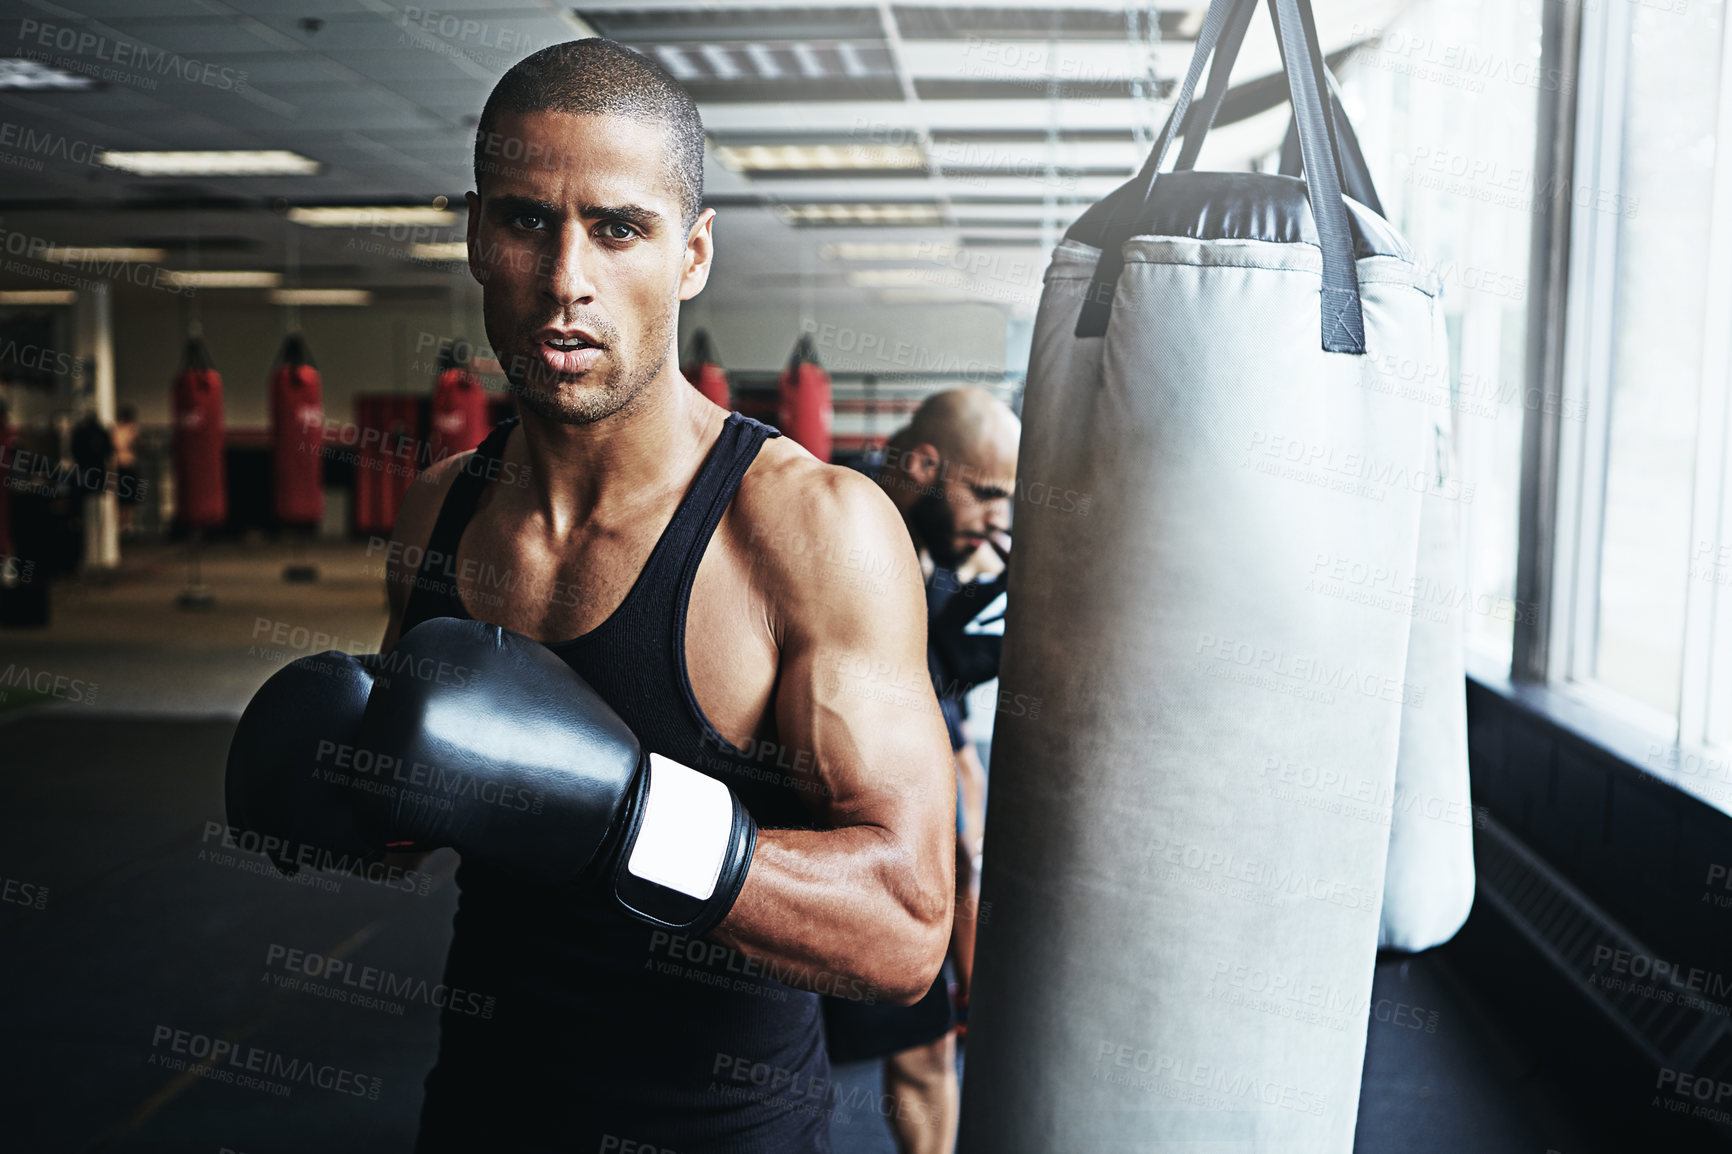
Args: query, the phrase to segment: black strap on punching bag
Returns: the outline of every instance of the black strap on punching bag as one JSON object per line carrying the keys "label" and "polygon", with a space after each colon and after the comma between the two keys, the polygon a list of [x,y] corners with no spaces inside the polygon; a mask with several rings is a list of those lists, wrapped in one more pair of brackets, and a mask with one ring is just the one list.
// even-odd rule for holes
{"label": "black strap on punching bag", "polygon": [[[1325,72],[1330,94],[1330,105],[1337,130],[1338,154],[1341,183],[1346,195],[1378,214],[1387,218],[1353,127],[1344,109],[1339,88],[1332,73]],[[1296,125],[1291,123],[1282,144],[1279,174],[1296,177],[1301,176],[1303,166]]]}
{"label": "black strap on punching bag", "polygon": [[[1185,140],[1173,171],[1194,170],[1204,135],[1212,128],[1228,92],[1231,63],[1237,55],[1258,0],[1242,0],[1229,17],[1216,52],[1207,87],[1201,99],[1193,103],[1181,133]],[[1332,73],[1325,68],[1324,77],[1330,96],[1327,108],[1335,139],[1341,186],[1347,195],[1381,216],[1386,216],[1355,133],[1343,107],[1339,87]],[[1278,173],[1297,178],[1304,175],[1296,122],[1291,121],[1283,143]]]}
{"label": "black strap on punching bag", "polygon": [[[1323,63],[1308,0],[1268,0],[1280,44],[1306,173],[1316,175],[1305,183],[1323,257],[1321,300],[1322,349],[1332,352],[1364,354],[1364,328],[1351,233],[1337,169],[1336,142],[1323,103],[1324,91],[1319,81]],[[1123,268],[1122,249],[1153,194],[1162,160],[1180,125],[1185,124],[1205,61],[1213,52],[1219,56],[1216,67],[1224,95],[1225,76],[1233,62],[1220,38],[1242,0],[1212,0],[1172,113],[1137,178],[1144,188],[1141,202],[1120,202],[1104,230],[1101,254],[1080,310],[1074,336],[1085,338],[1105,335],[1117,280]],[[1187,148],[1198,147],[1208,125],[1202,122],[1194,136],[1187,133]]]}
{"label": "black strap on punching bag", "polygon": [[1217,47],[1207,87],[1201,100],[1192,106],[1183,131],[1184,143],[1174,166],[1175,171],[1193,169],[1205,135],[1212,128],[1229,88],[1230,75],[1251,18],[1257,6],[1257,0],[1237,0],[1224,28],[1221,41]]}
{"label": "black strap on punching bag", "polygon": [[1212,0],[1197,39],[1197,45],[1173,109],[1137,177],[1144,189],[1142,198],[1129,210],[1123,201],[1115,209],[1103,233],[1101,252],[1094,275],[1085,293],[1074,336],[1080,338],[1103,336],[1109,319],[1117,280],[1123,268],[1122,246],[1153,189],[1161,161],[1188,110],[1205,62],[1214,50],[1230,12],[1240,0]]}
{"label": "black strap on punching bag", "polygon": [[1363,355],[1365,350],[1363,317],[1348,217],[1339,179],[1339,153],[1331,118],[1325,114],[1327,94],[1320,78],[1326,73],[1309,0],[1270,0],[1287,66],[1287,73],[1306,174],[1307,191],[1322,248],[1322,346],[1325,351]]}

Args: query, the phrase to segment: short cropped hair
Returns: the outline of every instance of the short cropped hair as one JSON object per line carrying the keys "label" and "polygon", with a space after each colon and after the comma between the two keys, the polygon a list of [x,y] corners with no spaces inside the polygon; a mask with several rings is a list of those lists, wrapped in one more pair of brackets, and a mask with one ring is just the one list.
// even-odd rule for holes
{"label": "short cropped hair", "polygon": [[688,93],[668,73],[646,55],[626,46],[603,38],[587,38],[548,46],[518,62],[502,77],[487,100],[477,128],[474,155],[476,187],[480,190],[483,173],[498,168],[501,151],[495,140],[495,124],[500,114],[553,111],[576,114],[609,114],[663,125],[666,133],[669,180],[679,195],[685,228],[689,230],[702,210],[705,134],[698,108]]}

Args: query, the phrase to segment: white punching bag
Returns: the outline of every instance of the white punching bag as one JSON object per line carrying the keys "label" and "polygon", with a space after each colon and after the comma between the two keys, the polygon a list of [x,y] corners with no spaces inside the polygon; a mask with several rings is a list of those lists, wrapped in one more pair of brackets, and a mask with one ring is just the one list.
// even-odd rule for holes
{"label": "white punching bag", "polygon": [[[1395,802],[1397,759],[1460,724],[1460,665],[1410,647],[1413,616],[1318,586],[1320,558],[1416,574],[1427,511],[1450,501],[1454,482],[1438,474],[1436,414],[1447,409],[1447,373],[1427,374],[1425,388],[1391,388],[1390,366],[1446,364],[1446,341],[1436,282],[1376,211],[1344,198],[1320,52],[1306,0],[1272,0],[1308,177],[1188,171],[1257,0],[1214,0],[1176,106],[1142,173],[1080,219],[1054,253],[1036,325],[1027,389],[1001,691],[1041,705],[997,722],[960,1149],[966,1154],[1049,1154],[1057,1150],[1300,1154],[1350,1154]],[[1178,170],[1156,174],[1181,124],[1188,141]],[[1196,110],[1190,100],[1218,39],[1222,57]],[[1454,907],[1403,932],[1417,942],[1463,910]]]}

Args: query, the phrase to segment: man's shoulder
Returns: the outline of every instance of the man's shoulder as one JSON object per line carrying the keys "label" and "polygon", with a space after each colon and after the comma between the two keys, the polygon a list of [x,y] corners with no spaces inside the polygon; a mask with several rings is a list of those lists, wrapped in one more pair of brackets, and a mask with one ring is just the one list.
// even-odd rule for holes
{"label": "man's shoulder", "polygon": [[472,450],[445,457],[420,471],[405,489],[392,532],[393,539],[405,546],[425,547],[428,543],[445,500],[457,477],[462,474],[476,451]]}
{"label": "man's shoulder", "polygon": [[424,515],[431,513],[435,515],[454,482],[475,455],[475,449],[445,457],[420,470],[405,490],[401,512]]}
{"label": "man's shoulder", "polygon": [[824,463],[787,438],[769,440],[742,481],[730,513],[740,537],[753,552],[754,562],[771,570],[796,570],[808,574],[814,564],[846,568],[864,556],[880,556],[892,569],[918,571],[910,538],[894,505],[876,482],[853,469]]}

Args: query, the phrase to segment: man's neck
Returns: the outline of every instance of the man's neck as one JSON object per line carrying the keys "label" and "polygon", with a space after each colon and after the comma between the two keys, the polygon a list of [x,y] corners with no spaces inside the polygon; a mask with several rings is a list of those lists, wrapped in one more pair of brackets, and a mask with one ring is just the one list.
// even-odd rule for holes
{"label": "man's neck", "polygon": [[553,536],[566,536],[601,511],[618,510],[625,515],[635,506],[654,503],[672,489],[685,490],[724,416],[669,367],[619,411],[591,424],[568,424],[522,409],[522,424],[533,500]]}

